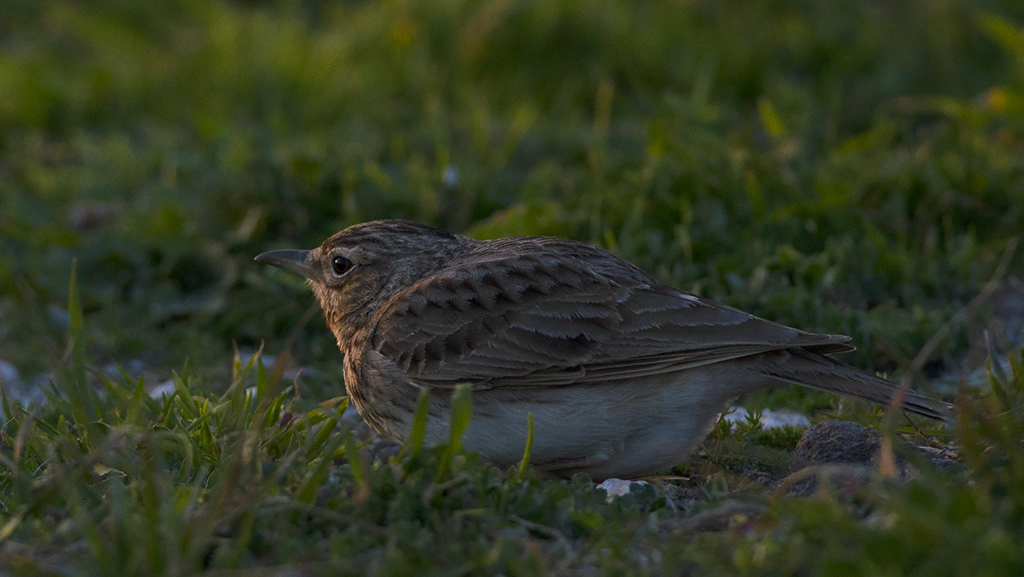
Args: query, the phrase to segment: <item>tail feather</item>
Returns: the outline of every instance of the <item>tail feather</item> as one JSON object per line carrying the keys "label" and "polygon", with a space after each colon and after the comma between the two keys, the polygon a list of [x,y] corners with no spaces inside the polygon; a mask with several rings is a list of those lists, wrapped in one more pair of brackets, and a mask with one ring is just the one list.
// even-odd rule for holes
{"label": "tail feather", "polygon": [[[788,358],[762,367],[762,372],[765,376],[787,382],[796,383],[813,389],[856,397],[882,405],[888,405],[900,391],[900,387],[892,382],[817,353],[801,349],[791,349],[784,352],[789,354]],[[902,404],[904,410],[940,421],[947,421],[951,410],[951,405],[930,398],[912,390],[906,390]]]}

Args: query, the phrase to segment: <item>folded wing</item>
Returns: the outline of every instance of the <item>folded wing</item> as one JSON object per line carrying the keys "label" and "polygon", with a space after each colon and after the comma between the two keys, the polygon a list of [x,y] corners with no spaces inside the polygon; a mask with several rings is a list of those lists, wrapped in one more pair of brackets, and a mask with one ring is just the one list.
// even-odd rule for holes
{"label": "folded wing", "polygon": [[[592,382],[607,382],[686,369],[776,350],[798,348],[822,354],[853,350],[845,336],[806,333],[656,283],[642,271],[625,261],[587,245],[548,239],[545,245],[532,246],[513,257],[486,258],[487,254],[472,255],[396,295],[380,312],[370,346],[399,366],[410,381],[424,387],[448,387],[468,382],[480,387],[553,386]],[[495,254],[509,255],[509,250],[494,250]]]}

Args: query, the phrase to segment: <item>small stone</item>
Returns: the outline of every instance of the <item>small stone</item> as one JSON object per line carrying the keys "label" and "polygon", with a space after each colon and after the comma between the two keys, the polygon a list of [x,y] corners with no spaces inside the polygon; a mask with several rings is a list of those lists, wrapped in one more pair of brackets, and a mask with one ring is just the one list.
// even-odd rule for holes
{"label": "small stone", "polygon": [[149,396],[154,399],[159,399],[165,395],[171,396],[174,392],[176,387],[174,379],[169,379],[154,386],[148,390]]}
{"label": "small stone", "polygon": [[870,428],[850,422],[834,420],[827,420],[807,430],[798,443],[794,453],[794,461],[801,466],[829,464],[851,464],[870,465],[875,454],[879,449],[881,440],[877,432]]}
{"label": "small stone", "polygon": [[375,436],[363,449],[363,454],[372,462],[377,462],[386,463],[400,452],[401,448],[400,444],[388,441],[381,437]]}
{"label": "small stone", "polygon": [[605,490],[608,496],[609,502],[618,497],[624,496],[630,493],[633,485],[643,486],[650,484],[646,481],[633,481],[614,478],[609,478],[599,484],[596,488]]}
{"label": "small stone", "polygon": [[[789,485],[788,494],[796,496],[809,496],[818,490],[821,475],[826,476],[829,484],[842,492],[849,492],[868,483],[870,479],[872,462],[881,445],[881,439],[878,433],[871,428],[849,422],[834,420],[827,420],[807,430],[801,438],[793,454],[793,473],[780,484]],[[804,468],[829,465],[816,473],[807,476]]]}
{"label": "small stone", "polygon": [[942,449],[926,446],[918,446],[914,448],[923,455],[934,469],[941,471],[948,471],[956,473],[964,473],[966,469],[963,464],[953,458],[955,454],[951,452],[948,448]]}

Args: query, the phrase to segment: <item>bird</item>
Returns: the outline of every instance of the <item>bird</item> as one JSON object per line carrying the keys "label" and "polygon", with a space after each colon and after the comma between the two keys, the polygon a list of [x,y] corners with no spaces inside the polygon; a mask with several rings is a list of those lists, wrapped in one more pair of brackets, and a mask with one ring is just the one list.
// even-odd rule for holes
{"label": "bird", "polygon": [[432,446],[449,440],[452,391],[461,384],[471,388],[471,418],[462,444],[501,468],[519,464],[527,445],[528,419],[534,420],[530,463],[536,470],[567,478],[582,472],[594,479],[638,478],[664,472],[684,461],[701,443],[732,398],[789,383],[884,404],[901,401],[903,410],[943,421],[949,406],[830,357],[854,349],[848,336],[800,331],[661,283],[635,265],[609,251],[582,242],[555,237],[523,236],[478,240],[412,221],[387,219],[348,226],[312,250],[276,250],[260,254],[254,259],[307,278],[342,354],[346,393],[366,423],[385,439],[401,443],[409,435],[421,390],[430,391],[425,442]]}

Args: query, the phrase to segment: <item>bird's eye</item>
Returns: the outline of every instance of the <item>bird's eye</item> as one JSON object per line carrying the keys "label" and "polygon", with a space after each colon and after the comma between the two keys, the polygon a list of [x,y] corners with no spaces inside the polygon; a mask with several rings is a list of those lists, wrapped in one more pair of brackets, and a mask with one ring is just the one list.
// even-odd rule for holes
{"label": "bird's eye", "polygon": [[332,260],[332,272],[336,277],[340,277],[344,275],[352,269],[354,265],[350,260],[342,256],[335,256]]}

